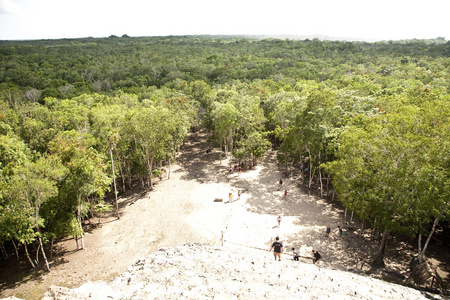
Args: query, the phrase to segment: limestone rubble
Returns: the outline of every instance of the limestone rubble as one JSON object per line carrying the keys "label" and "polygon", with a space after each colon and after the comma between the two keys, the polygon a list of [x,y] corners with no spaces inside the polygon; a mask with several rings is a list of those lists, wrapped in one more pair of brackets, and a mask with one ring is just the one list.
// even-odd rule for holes
{"label": "limestone rubble", "polygon": [[183,246],[163,248],[147,257],[139,260],[124,273],[110,282],[89,282],[76,289],[70,289],[54,286],[46,293],[45,300],[56,299],[60,300],[69,299],[263,299],[391,299],[427,299],[420,291],[403,286],[386,282],[363,275],[324,268],[321,262],[314,264],[308,259],[294,262],[288,254],[283,255],[282,261],[275,261],[270,252],[228,245],[224,248],[202,244],[188,244]]}

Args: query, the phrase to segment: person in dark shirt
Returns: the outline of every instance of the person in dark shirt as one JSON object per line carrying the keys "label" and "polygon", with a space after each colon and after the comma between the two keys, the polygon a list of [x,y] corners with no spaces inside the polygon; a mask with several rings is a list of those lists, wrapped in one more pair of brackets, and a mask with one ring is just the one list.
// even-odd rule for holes
{"label": "person in dark shirt", "polygon": [[321,257],[321,255],[319,254],[320,253],[314,250],[312,250],[313,254],[313,263],[315,264]]}
{"label": "person in dark shirt", "polygon": [[283,250],[283,246],[281,242],[279,241],[279,237],[276,237],[276,241],[272,244],[272,246],[270,250],[271,252],[273,249],[273,253],[276,261],[278,256],[278,260],[281,261],[281,254]]}

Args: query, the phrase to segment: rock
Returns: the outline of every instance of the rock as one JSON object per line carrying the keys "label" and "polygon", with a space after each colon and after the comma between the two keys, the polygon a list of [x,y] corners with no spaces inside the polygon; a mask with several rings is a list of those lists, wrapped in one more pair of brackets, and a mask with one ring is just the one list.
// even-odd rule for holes
{"label": "rock", "polygon": [[244,251],[248,255],[242,256],[243,251],[232,247],[222,248],[199,244],[190,244],[176,248],[170,247],[161,249],[148,257],[139,260],[124,273],[109,283],[101,282],[89,282],[76,289],[53,287],[46,293],[44,299],[136,299],[240,299],[279,298],[296,299],[304,298],[311,299],[371,299],[381,299],[385,298],[396,299],[427,299],[418,291],[407,287],[352,273],[322,268],[310,263],[295,262],[291,260],[273,261],[269,252],[253,249]]}

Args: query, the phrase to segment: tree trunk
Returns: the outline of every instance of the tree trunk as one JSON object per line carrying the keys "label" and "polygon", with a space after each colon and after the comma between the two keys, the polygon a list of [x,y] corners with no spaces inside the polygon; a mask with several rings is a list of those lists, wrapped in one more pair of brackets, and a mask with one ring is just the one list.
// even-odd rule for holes
{"label": "tree trunk", "polygon": [[40,244],[41,252],[43,256],[47,271],[51,272],[50,271],[50,269],[49,265],[44,249],[44,247],[42,241],[42,237],[41,239],[39,228],[38,230],[38,234],[39,232],[38,239]]}
{"label": "tree trunk", "polygon": [[[223,151],[222,142],[220,142],[220,151]],[[220,153],[220,159],[219,157],[220,163],[221,165],[222,159],[222,153]]]}
{"label": "tree trunk", "polygon": [[[11,240],[15,250],[15,253],[18,261],[20,259],[19,256],[18,249],[15,243],[13,238],[11,238]],[[4,247],[3,248],[4,250]]]}
{"label": "tree trunk", "polygon": [[153,159],[154,158],[150,159],[149,164],[150,180],[150,189],[153,190],[153,184],[152,169],[153,163]]}
{"label": "tree trunk", "polygon": [[[152,162],[151,163],[150,159],[149,155],[146,155],[146,159],[148,172],[148,176],[147,185],[150,189],[151,191],[152,187],[152,167],[153,169]],[[145,186],[146,185],[142,186],[145,187]],[[145,183],[145,180],[144,181]]]}
{"label": "tree trunk", "polygon": [[375,236],[375,235],[377,220],[375,217],[372,230],[371,234],[372,238],[373,240]]}
{"label": "tree trunk", "polygon": [[54,240],[52,237],[50,240],[50,260],[53,260],[53,250]]}
{"label": "tree trunk", "polygon": [[324,198],[323,186],[322,177],[322,173],[320,169],[319,170],[319,174],[320,188],[321,198]]}
{"label": "tree trunk", "polygon": [[347,208],[345,208],[344,213],[344,223],[347,223]]}
{"label": "tree trunk", "polygon": [[33,269],[36,269],[36,267],[31,258],[28,251],[27,245],[25,242],[24,246],[27,258],[29,261]]}
{"label": "tree trunk", "polygon": [[40,242],[38,245],[38,248],[36,250],[36,258],[35,263],[37,267],[39,264],[39,253],[41,246]]}
{"label": "tree trunk", "polygon": [[112,171],[114,187],[115,203],[116,209],[116,213],[117,219],[120,219],[118,204],[117,193],[116,180],[115,176],[114,163],[112,151],[112,149],[110,146],[110,154],[112,167]]}
{"label": "tree trunk", "polygon": [[[1,251],[3,256],[5,260],[8,258],[8,255],[4,246],[4,244],[1,244]],[[16,253],[17,255],[17,250]],[[13,242],[13,239],[12,240]],[[15,247],[15,244],[14,245]]]}
{"label": "tree trunk", "polygon": [[170,179],[171,169],[171,161],[169,157],[168,166],[169,169],[167,175],[167,179]]}
{"label": "tree trunk", "polygon": [[419,264],[423,262],[423,256],[421,255],[422,251],[422,234],[419,233],[418,238],[418,260]]}
{"label": "tree trunk", "polygon": [[318,167],[319,165],[318,169],[319,175],[320,191],[321,198],[323,198],[324,194],[323,195],[323,190],[322,173],[320,168],[321,160],[321,151],[319,151],[318,156]]}
{"label": "tree trunk", "polygon": [[[79,200],[79,202],[77,210],[77,219],[81,234],[81,249],[84,249],[84,234],[82,226],[81,215],[81,200]],[[77,250],[78,248],[78,240],[77,242]]]}
{"label": "tree trunk", "polygon": [[131,168],[130,170],[130,166],[127,162],[126,167],[127,179],[128,187],[131,191],[133,183],[132,180],[133,178],[132,177]]}
{"label": "tree trunk", "polygon": [[231,135],[230,140],[230,153],[232,153],[233,149],[233,131],[231,128],[230,133],[230,137]]}
{"label": "tree trunk", "polygon": [[308,149],[309,165],[309,170],[308,187],[308,194],[310,197],[311,193],[312,179],[312,161],[310,152]]}
{"label": "tree trunk", "polygon": [[383,268],[385,267],[384,260],[384,256],[388,239],[389,233],[388,229],[385,229],[383,235],[379,251],[375,256],[372,265],[372,267],[377,268]]}
{"label": "tree trunk", "polygon": [[329,199],[329,194],[330,196],[329,192],[330,180],[330,176],[332,175],[328,174],[326,180],[327,182],[326,187],[327,199]]}
{"label": "tree trunk", "polygon": [[418,257],[419,263],[422,263],[424,255],[425,252],[428,246],[430,240],[432,236],[433,235],[437,225],[447,209],[450,202],[447,202],[444,206],[439,215],[434,221],[432,227],[432,228],[429,234],[422,250],[420,252],[421,235],[419,235],[419,240]]}

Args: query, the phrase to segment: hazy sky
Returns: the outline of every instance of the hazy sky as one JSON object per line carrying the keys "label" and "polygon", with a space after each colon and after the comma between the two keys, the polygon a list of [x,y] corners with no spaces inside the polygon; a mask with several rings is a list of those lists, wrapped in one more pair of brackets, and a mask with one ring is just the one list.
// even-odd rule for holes
{"label": "hazy sky", "polygon": [[111,35],[152,36],[205,34],[292,34],[306,36],[317,35],[373,41],[378,40],[420,39],[441,37],[450,40],[450,0],[429,0],[425,1],[409,0],[263,0],[229,0],[225,1],[211,0],[125,0],[0,0],[0,40],[73,38],[82,37],[107,37]]}

